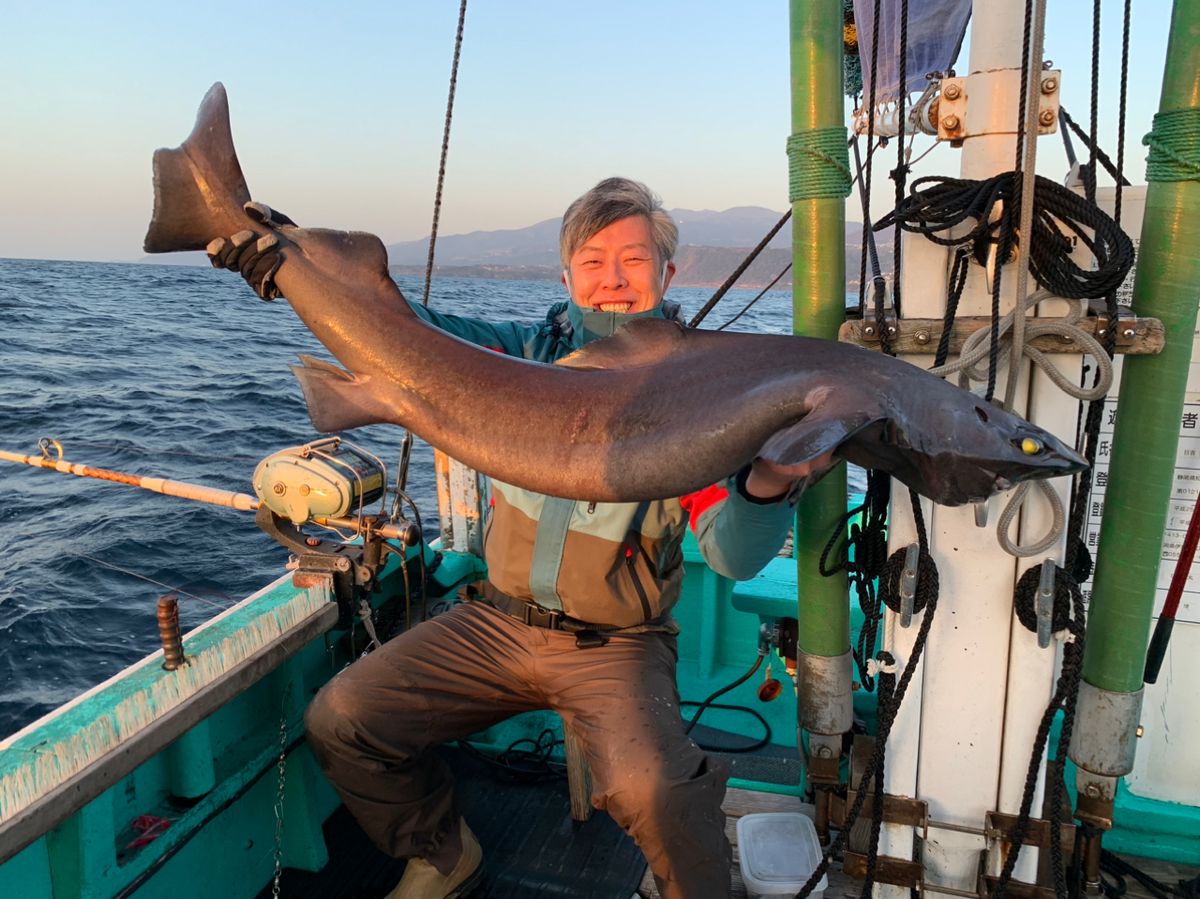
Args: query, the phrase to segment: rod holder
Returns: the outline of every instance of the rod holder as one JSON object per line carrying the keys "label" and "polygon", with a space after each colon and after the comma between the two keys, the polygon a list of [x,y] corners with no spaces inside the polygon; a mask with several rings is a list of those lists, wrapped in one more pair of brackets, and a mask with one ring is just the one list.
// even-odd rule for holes
{"label": "rod holder", "polygon": [[173,594],[168,594],[158,598],[157,609],[157,618],[160,637],[162,643],[164,656],[163,668],[167,670],[175,670],[186,664],[182,643],[179,620],[177,597]]}

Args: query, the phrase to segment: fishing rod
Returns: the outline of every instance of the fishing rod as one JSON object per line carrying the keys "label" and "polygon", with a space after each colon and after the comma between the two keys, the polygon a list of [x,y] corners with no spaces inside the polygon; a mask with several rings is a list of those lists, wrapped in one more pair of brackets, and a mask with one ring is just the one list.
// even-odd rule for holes
{"label": "fishing rod", "polygon": [[[415,525],[404,518],[365,514],[365,505],[385,494],[386,469],[376,457],[336,436],[279,451],[259,462],[252,480],[257,496],[197,484],[158,477],[137,475],[70,462],[64,458],[64,448],[58,440],[43,437],[39,442],[40,457],[0,450],[0,460],[72,475],[128,485],[169,496],[243,511],[258,512],[265,506],[276,519],[289,519],[293,525],[309,524],[351,532],[356,535],[398,540],[408,546],[416,545],[421,536]],[[357,517],[347,515],[357,508]]]}

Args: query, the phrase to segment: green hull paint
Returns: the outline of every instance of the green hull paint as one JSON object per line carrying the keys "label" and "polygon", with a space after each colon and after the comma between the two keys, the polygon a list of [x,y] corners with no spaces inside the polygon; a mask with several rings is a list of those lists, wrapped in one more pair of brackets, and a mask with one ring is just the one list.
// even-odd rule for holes
{"label": "green hull paint", "polygon": [[[281,719],[286,719],[286,742],[293,747],[286,760],[282,864],[308,871],[326,862],[321,826],[338,802],[300,738],[304,704],[349,656],[344,633],[335,631],[311,643],[49,833],[0,866],[0,895],[32,899],[110,897],[137,883],[136,896],[253,896],[269,883],[274,867],[275,823]],[[795,567],[790,559],[778,559],[754,580],[735,585],[707,570],[691,542],[684,547],[688,573],[677,615],[681,624],[679,673],[680,693],[686,699],[700,699],[744,673],[756,659],[759,619],[795,615]],[[1106,846],[1122,851],[1194,864],[1200,861],[1200,810],[1136,797],[1121,787],[1116,830],[1106,837]],[[795,747],[797,701],[789,688],[774,703],[761,704],[754,693],[761,681],[758,675],[721,700],[756,709],[770,722],[776,746]],[[559,728],[557,716],[545,712],[521,716],[477,736],[483,748],[503,749],[517,739],[536,737],[544,727]],[[443,591],[481,575],[479,564],[470,557],[447,553],[435,576]],[[704,715],[704,723],[756,739],[761,725],[742,714],[712,710]],[[148,814],[172,819],[161,835],[138,850],[125,849],[137,835],[129,828],[134,818]],[[131,686],[119,680],[72,707],[100,714],[130,692]],[[25,750],[65,731],[62,721],[51,721],[20,738]],[[803,784],[778,784],[735,778],[731,786],[792,794],[803,792]],[[213,786],[191,803],[173,805],[172,794],[202,786],[205,770],[212,770]],[[856,712],[871,724],[874,696],[856,694]],[[194,763],[206,752],[207,761],[181,778],[180,759]],[[400,577],[394,570],[379,599],[400,589]],[[264,608],[284,601],[270,590],[256,599]],[[773,657],[772,674],[787,682],[780,659]],[[147,670],[148,661],[126,672],[131,679]],[[11,765],[12,751],[0,753],[0,765]],[[859,628],[861,616],[853,615],[853,631]]]}

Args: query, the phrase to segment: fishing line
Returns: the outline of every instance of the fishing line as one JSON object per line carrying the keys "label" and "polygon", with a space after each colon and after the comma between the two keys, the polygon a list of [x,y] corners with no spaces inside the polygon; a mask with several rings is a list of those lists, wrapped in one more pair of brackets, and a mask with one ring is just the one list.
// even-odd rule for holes
{"label": "fishing line", "polygon": [[[201,603],[205,604],[222,611],[226,610],[228,606],[183,589],[154,579],[82,552],[74,552],[75,556],[88,560],[102,567],[113,570],[164,588],[169,591],[194,599]],[[232,598],[228,598],[231,605],[235,602]]]}

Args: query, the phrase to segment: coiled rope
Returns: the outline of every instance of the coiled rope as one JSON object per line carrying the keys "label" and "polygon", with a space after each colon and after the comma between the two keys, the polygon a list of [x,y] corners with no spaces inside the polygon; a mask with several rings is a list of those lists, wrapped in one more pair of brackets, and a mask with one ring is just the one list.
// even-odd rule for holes
{"label": "coiled rope", "polygon": [[843,125],[794,133],[787,140],[787,152],[789,163],[789,200],[794,203],[800,200],[829,198],[842,199],[848,196],[853,176],[850,171],[847,133]]}
{"label": "coiled rope", "polygon": [[1146,180],[1165,182],[1200,180],[1200,109],[1188,108],[1157,113],[1153,118],[1152,131],[1143,137],[1142,143],[1151,149],[1147,159]]}
{"label": "coiled rope", "polygon": [[[1031,234],[1028,242],[1016,235],[1017,246],[1027,246],[1030,270],[1040,285],[1059,297],[1071,299],[1103,297],[1121,285],[1134,261],[1133,242],[1110,217],[1073,192],[1039,175],[1036,179]],[[997,203],[1013,209],[1021,202],[1022,185],[1008,171],[981,181],[932,176],[917,179],[904,202],[875,225],[877,231],[894,225],[944,246],[971,245],[975,260],[986,266],[991,248],[997,241],[1000,222],[991,220]],[[1071,259],[1072,235],[1095,255],[1096,270],[1083,269]]]}

